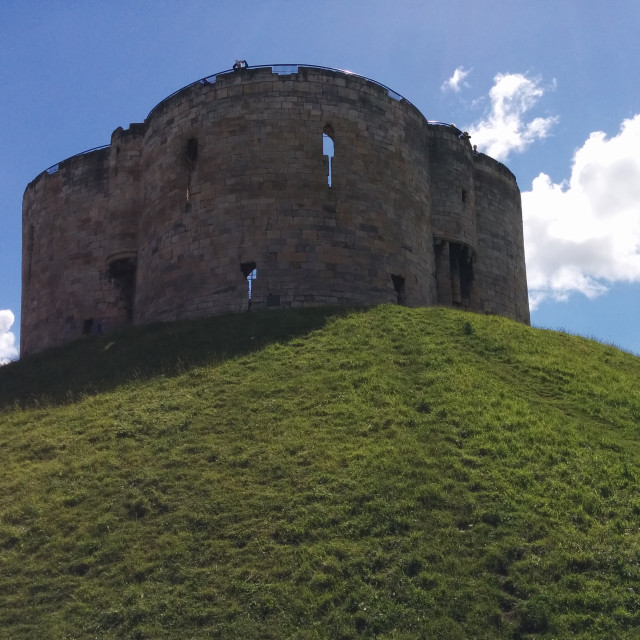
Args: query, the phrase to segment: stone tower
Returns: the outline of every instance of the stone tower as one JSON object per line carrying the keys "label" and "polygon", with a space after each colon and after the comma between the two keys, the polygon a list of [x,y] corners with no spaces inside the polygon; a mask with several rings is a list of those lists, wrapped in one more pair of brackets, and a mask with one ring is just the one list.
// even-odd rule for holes
{"label": "stone tower", "polygon": [[44,171],[26,187],[23,205],[23,271],[21,353],[28,354],[95,332],[111,331],[121,326],[258,309],[329,305],[371,305],[390,301],[411,306],[447,305],[529,322],[520,194],[515,178],[503,164],[472,150],[468,137],[452,125],[429,122],[410,102],[377,82],[350,73],[320,67],[272,65],[225,71],[188,85],[154,107],[143,123],[115,129],[109,146],[74,156]]}

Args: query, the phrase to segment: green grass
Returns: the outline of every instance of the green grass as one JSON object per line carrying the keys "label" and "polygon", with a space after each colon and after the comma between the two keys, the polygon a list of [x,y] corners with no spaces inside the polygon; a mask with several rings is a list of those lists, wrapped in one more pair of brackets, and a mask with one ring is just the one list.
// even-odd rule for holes
{"label": "green grass", "polygon": [[583,338],[531,328],[501,318],[472,315],[450,310],[384,306],[365,311],[323,310],[250,314],[132,330],[120,335],[93,338],[0,368],[0,636],[10,638],[438,638],[637,638],[640,625],[640,421],[640,358]]}

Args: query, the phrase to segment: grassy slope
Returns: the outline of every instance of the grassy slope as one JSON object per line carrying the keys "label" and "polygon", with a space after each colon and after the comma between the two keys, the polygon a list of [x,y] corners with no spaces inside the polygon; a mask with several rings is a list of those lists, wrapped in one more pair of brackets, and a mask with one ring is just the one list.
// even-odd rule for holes
{"label": "grassy slope", "polygon": [[[640,470],[640,359],[613,348],[573,336],[529,328],[500,318],[469,315],[450,310],[384,306],[364,312],[284,312],[247,315],[137,330],[119,337],[93,339],[0,369],[0,404],[17,399],[33,408],[0,408],[0,627],[8,638],[529,638],[636,638],[640,619]],[[103,393],[76,398],[83,386]],[[88,352],[94,373],[83,371]],[[33,396],[44,391],[54,403]]]}

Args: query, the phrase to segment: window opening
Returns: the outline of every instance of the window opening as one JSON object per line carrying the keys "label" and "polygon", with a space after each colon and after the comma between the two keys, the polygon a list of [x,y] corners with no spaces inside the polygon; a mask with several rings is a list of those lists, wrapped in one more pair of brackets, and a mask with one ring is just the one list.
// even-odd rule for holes
{"label": "window opening", "polygon": [[401,305],[405,305],[405,278],[400,275],[391,274],[392,283],[397,297],[397,304]]}
{"label": "window opening", "polygon": [[82,331],[83,335],[88,335],[92,332],[93,324],[93,318],[84,319]]}
{"label": "window opening", "polygon": [[280,305],[280,295],[274,294],[268,294],[267,299],[267,307],[279,307]]}
{"label": "window opening", "polygon": [[328,186],[332,187],[332,159],[334,155],[333,126],[329,125],[326,125],[323,132],[323,155],[327,156],[328,160]]}
{"label": "window opening", "polygon": [[257,266],[255,262],[251,261],[252,262],[241,263],[240,267],[243,274],[248,283],[248,309],[251,310],[252,298],[252,282],[257,279]]}
{"label": "window opening", "polygon": [[191,200],[191,192],[192,188],[191,183],[192,179],[192,175],[198,155],[198,142],[196,138],[191,138],[187,141],[186,154],[185,152],[187,171],[186,202],[189,204]]}
{"label": "window opening", "polygon": [[460,284],[461,300],[463,308],[470,308],[472,295],[474,275],[473,272],[473,257],[471,252],[468,247],[464,246],[460,258],[459,270],[460,278]]}
{"label": "window opening", "polygon": [[126,319],[128,323],[132,323],[133,319],[136,267],[136,259],[131,257],[115,259],[111,261],[108,266],[108,278],[113,281],[120,294],[120,299],[124,308]]}
{"label": "window opening", "polygon": [[257,269],[254,269],[246,278],[248,282],[248,298],[250,302],[252,298],[252,281],[256,279],[257,277]]}
{"label": "window opening", "polygon": [[466,245],[462,243],[449,242],[444,240],[436,240],[435,243],[437,299],[439,304],[467,309],[471,308],[473,296],[473,282],[474,278],[473,267],[473,254],[471,249]]}
{"label": "window opening", "polygon": [[187,142],[187,149],[186,154],[188,162],[193,165],[197,159],[198,153],[198,142],[196,138],[190,138]]}
{"label": "window opening", "polygon": [[449,245],[447,241],[436,239],[434,243],[436,264],[436,278],[437,300],[439,304],[451,306],[451,283],[450,268]]}
{"label": "window opening", "polygon": [[449,243],[450,272],[451,290],[451,303],[453,307],[461,307],[462,299],[460,281],[460,259],[462,246],[457,243]]}

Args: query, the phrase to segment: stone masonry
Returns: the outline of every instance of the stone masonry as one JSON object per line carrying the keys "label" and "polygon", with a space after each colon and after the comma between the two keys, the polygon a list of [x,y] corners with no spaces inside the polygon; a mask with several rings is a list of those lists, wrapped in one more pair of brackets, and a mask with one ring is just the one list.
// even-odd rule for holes
{"label": "stone masonry", "polygon": [[[158,104],[142,123],[114,130],[110,146],[69,158],[39,175],[28,186],[24,194],[21,354],[29,354],[91,333],[112,331],[122,326],[259,309],[330,305],[370,305],[392,301],[410,306],[442,305],[502,315],[528,324],[529,316],[519,189],[512,173],[498,161],[473,151],[468,136],[453,126],[428,122],[412,104],[378,83],[353,74],[324,68],[267,66],[223,72],[191,84]],[[323,154],[323,140],[333,142],[333,156]]]}

